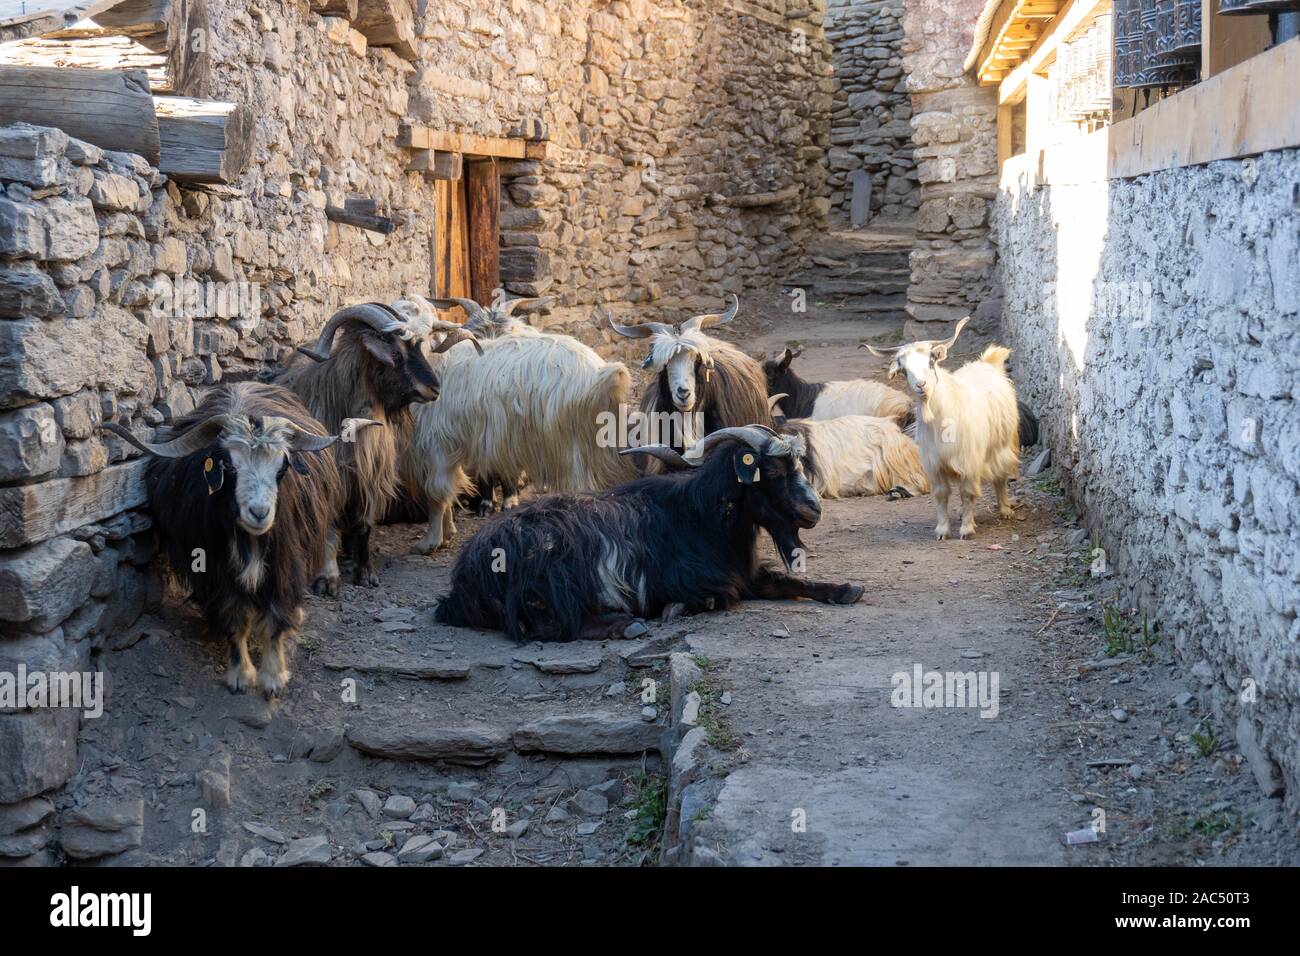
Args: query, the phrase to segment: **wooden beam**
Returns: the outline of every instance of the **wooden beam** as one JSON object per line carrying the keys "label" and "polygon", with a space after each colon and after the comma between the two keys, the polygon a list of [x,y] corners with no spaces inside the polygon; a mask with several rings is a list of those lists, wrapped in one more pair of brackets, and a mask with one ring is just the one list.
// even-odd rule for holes
{"label": "wooden beam", "polygon": [[41,67],[0,66],[0,125],[23,122],[60,128],[70,135],[107,149],[137,153],[156,166],[160,160],[159,127],[146,75],[143,71],[109,72],[85,69],[64,69]]}
{"label": "wooden beam", "polygon": [[367,37],[368,45],[390,47],[403,59],[413,61],[419,57],[416,46],[415,11],[412,0],[359,0],[357,14],[351,18],[353,27]]}
{"label": "wooden beam", "polygon": [[1013,129],[1012,124],[1014,107],[1010,104],[1000,104],[997,109],[997,150],[999,167],[1011,157],[1013,145]]}
{"label": "wooden beam", "polygon": [[1075,35],[1098,15],[1110,9],[1112,0],[1068,0],[1057,21],[1039,40],[1021,61],[999,84],[999,103],[1016,102],[1023,98],[1029,75],[1041,72],[1054,61],[1059,45]]}
{"label": "wooden beam", "polygon": [[155,97],[161,146],[160,171],[180,181],[203,183],[235,183],[247,165],[252,152],[255,123],[250,110],[238,104],[177,97]]}
{"label": "wooden beam", "polygon": [[[371,212],[367,212],[348,199],[348,205],[352,208],[343,208],[327,204],[325,211],[328,219],[335,222],[387,235],[392,233],[395,228],[395,223],[391,218],[379,216]],[[368,208],[374,208],[372,199]]]}
{"label": "wooden beam", "polygon": [[459,153],[443,152],[432,150],[415,150],[406,168],[406,172],[421,172],[426,181],[445,180],[455,181],[463,178],[463,155]]}
{"label": "wooden beam", "polygon": [[522,138],[504,138],[441,130],[410,124],[403,124],[399,131],[398,145],[405,148],[461,153],[470,156],[486,156],[515,159],[545,159],[547,155],[547,142],[530,142]]}
{"label": "wooden beam", "polygon": [[29,38],[69,27],[78,21],[98,14],[116,5],[122,0],[86,0],[74,3],[49,2],[49,0],[0,0],[0,43]]}

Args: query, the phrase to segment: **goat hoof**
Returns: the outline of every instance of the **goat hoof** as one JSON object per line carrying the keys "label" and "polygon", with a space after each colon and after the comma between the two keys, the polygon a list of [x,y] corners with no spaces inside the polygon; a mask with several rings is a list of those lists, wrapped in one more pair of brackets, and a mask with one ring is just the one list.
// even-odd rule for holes
{"label": "goat hoof", "polygon": [[834,603],[845,605],[850,605],[858,603],[865,593],[865,589],[862,585],[846,584],[837,589],[834,598]]}
{"label": "goat hoof", "polygon": [[665,623],[673,620],[685,613],[685,605],[679,602],[675,602],[665,606],[660,617],[661,622]]}
{"label": "goat hoof", "polygon": [[935,534],[935,539],[941,541],[949,539],[950,535],[949,529],[936,529]]}
{"label": "goat hoof", "polygon": [[256,674],[251,666],[244,668],[233,667],[228,669],[225,680],[228,687],[233,693],[243,693],[253,686],[256,680]]}
{"label": "goat hoof", "polygon": [[377,588],[380,582],[377,574],[373,569],[365,567],[358,567],[354,570],[353,579],[354,584],[373,588]]}
{"label": "goat hoof", "polygon": [[319,596],[323,596],[334,597],[338,596],[340,587],[340,579],[337,577],[319,577],[312,585],[311,589],[313,593]]}
{"label": "goat hoof", "polygon": [[481,517],[486,517],[491,515],[497,511],[494,502],[484,501],[477,507],[477,514]]}
{"label": "goat hoof", "polygon": [[258,675],[257,684],[259,689],[267,700],[271,699],[284,688],[288,680],[288,673],[282,674]]}
{"label": "goat hoof", "polygon": [[970,529],[962,529],[959,533],[959,538],[962,540],[972,539],[976,531],[972,528]]}
{"label": "goat hoof", "polygon": [[645,622],[639,619],[630,623],[623,631],[623,637],[627,639],[632,639],[641,637],[648,633],[649,629]]}

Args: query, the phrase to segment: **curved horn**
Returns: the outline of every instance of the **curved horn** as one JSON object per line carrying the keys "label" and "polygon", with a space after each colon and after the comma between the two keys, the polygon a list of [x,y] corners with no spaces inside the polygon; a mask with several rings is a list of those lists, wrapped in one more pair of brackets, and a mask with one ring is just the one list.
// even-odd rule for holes
{"label": "curved horn", "polygon": [[519,308],[544,303],[548,304],[554,300],[554,296],[548,296],[544,297],[520,298],[512,299],[504,302],[498,307],[501,315],[505,317],[513,316],[514,312]]}
{"label": "curved horn", "polygon": [[731,305],[722,313],[708,313],[695,316],[682,325],[683,331],[702,330],[730,322],[738,312],[738,298],[733,292]]}
{"label": "curved horn", "polygon": [[159,443],[143,442],[127,429],[115,423],[103,423],[99,428],[109,431],[138,449],[158,457],[171,458],[180,458],[194,453],[210,445],[215,438],[232,425],[233,419],[228,414],[215,415],[196,424],[171,440]]}
{"label": "curved horn", "polygon": [[692,467],[700,463],[687,460],[669,446],[658,444],[649,444],[625,449],[619,452],[620,456],[634,454],[648,454],[670,465],[681,468]]}
{"label": "curved horn", "polygon": [[615,332],[625,337],[637,339],[646,338],[656,333],[670,335],[674,334],[673,328],[667,324],[655,322],[647,322],[636,325],[627,326],[616,323],[612,315],[606,310],[605,316],[608,323]]}
{"label": "curved horn", "polygon": [[769,396],[768,401],[770,410],[775,411],[780,401],[789,397],[788,393],[779,393]]}
{"label": "curved horn", "polygon": [[435,307],[442,310],[449,310],[458,306],[462,308],[470,318],[477,318],[484,321],[489,320],[488,312],[474,300],[464,298],[450,297],[448,298],[435,298],[430,300]]}
{"label": "curved horn", "polygon": [[752,425],[723,428],[711,433],[700,440],[683,454],[688,461],[704,458],[708,451],[727,438],[739,438],[761,453],[765,451],[770,440],[779,438],[776,432],[764,425]]}
{"label": "curved horn", "polygon": [[370,303],[344,307],[331,317],[313,346],[299,346],[297,351],[317,361],[326,361],[329,357],[335,335],[340,327],[347,321],[359,321],[380,332],[391,332],[401,325],[389,308]]}
{"label": "curved horn", "polygon": [[472,343],[480,355],[484,354],[483,347],[474,335],[462,327],[453,323],[448,323],[452,327],[442,342],[432,350],[432,354],[442,354],[458,343],[464,341],[468,341]]}
{"label": "curved horn", "polygon": [[950,338],[940,343],[945,349],[950,349],[955,343],[959,334],[970,320],[971,316],[968,315],[958,322]]}

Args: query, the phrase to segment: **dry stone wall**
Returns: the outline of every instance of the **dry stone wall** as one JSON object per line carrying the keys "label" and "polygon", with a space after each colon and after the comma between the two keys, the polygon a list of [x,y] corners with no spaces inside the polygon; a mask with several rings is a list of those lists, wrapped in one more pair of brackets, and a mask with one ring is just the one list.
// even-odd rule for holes
{"label": "dry stone wall", "polygon": [[1001,307],[995,272],[996,255],[989,233],[989,208],[997,188],[996,92],[994,87],[981,87],[961,69],[983,0],[906,0],[904,20],[904,68],[913,102],[912,131],[920,190],[908,301],[915,337],[936,337],[939,333],[924,323],[949,323],[971,313],[974,330],[995,332]]}
{"label": "dry stone wall", "polygon": [[831,149],[828,155],[831,208],[836,219],[858,227],[875,218],[887,221],[913,220],[919,203],[919,185],[913,152],[912,103],[903,69],[903,0],[831,0],[827,13],[827,37],[833,48],[835,88],[831,128]]}
{"label": "dry stone wall", "polygon": [[[556,295],[552,320],[608,352],[616,346],[591,317],[595,304],[667,319],[782,274],[823,222],[832,82],[820,0],[577,0],[562,6],[534,0],[458,0],[421,6],[413,62],[367,43],[345,19],[318,16],[301,0],[210,0],[208,29],[195,41],[205,83],[190,93],[249,104],[257,116],[252,161],[236,185],[202,190],[178,188],[137,156],[107,152],[48,128],[18,125],[0,131],[0,672],[97,670],[95,655],[159,595],[139,461],[96,426],[113,419],[146,436],[162,421],[190,410],[216,383],[265,375],[344,303],[430,290],[435,193],[397,142],[404,121],[458,132],[550,139],[547,160],[503,162],[502,277],[511,291]],[[0,859],[49,860],[55,792],[76,790],[78,709],[19,706],[0,711]],[[351,197],[371,198],[397,225],[388,237],[336,224],[324,212]],[[129,847],[136,824],[95,817],[115,839],[77,844],[82,857]],[[81,825],[64,814],[65,835]]]}
{"label": "dry stone wall", "polygon": [[1288,149],[1249,159],[1157,172],[1137,179],[1035,188],[1023,181],[999,195],[995,219],[1002,280],[1006,290],[1005,325],[1020,393],[1041,415],[1045,438],[1093,535],[1134,603],[1148,611],[1191,674],[1222,738],[1234,734],[1265,794],[1285,792],[1292,811],[1300,806],[1300,623],[1300,271],[1300,151]]}

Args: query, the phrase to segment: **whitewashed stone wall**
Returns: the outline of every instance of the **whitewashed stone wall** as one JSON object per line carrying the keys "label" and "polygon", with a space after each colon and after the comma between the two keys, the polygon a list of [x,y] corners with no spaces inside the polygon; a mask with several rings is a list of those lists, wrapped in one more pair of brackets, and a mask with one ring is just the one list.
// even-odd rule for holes
{"label": "whitewashed stone wall", "polygon": [[[1044,433],[1073,497],[1134,602],[1150,611],[1201,688],[1221,736],[1234,733],[1265,793],[1285,791],[1292,810],[1300,805],[1300,435],[1300,153],[1289,149],[1247,159],[1155,173],[1132,180],[1003,191],[995,216],[1002,282],[1006,291],[1005,326],[1020,394],[1041,414]],[[1254,703],[1241,693],[1247,679],[1257,688]]]}
{"label": "whitewashed stone wall", "polygon": [[831,0],[827,12],[827,37],[832,45],[835,86],[829,158],[830,203],[838,219],[850,221],[854,177],[860,169],[871,177],[870,216],[889,221],[913,220],[919,201],[919,186],[913,152],[912,103],[903,69],[903,0]]}

